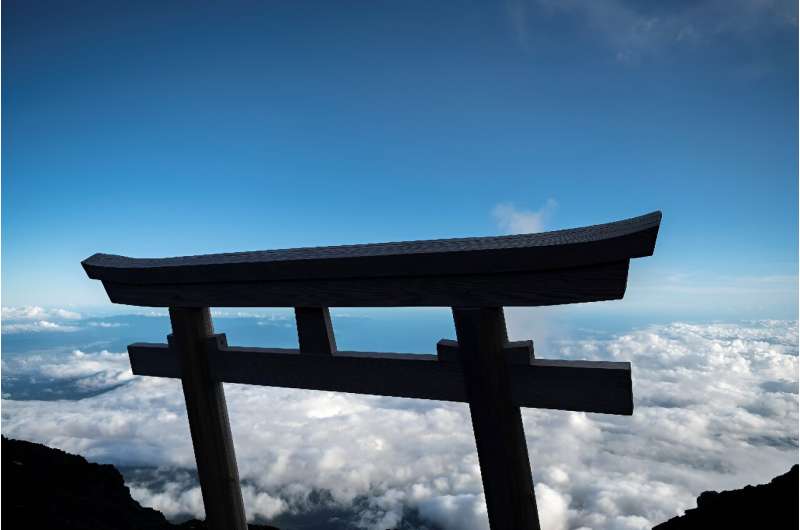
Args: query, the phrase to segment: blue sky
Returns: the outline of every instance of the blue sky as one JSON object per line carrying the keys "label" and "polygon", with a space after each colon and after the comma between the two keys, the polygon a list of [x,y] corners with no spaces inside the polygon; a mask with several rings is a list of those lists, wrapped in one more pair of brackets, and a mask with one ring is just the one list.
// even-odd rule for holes
{"label": "blue sky", "polygon": [[[179,381],[133,376],[124,345],[141,340],[163,341],[170,325],[163,311],[123,315],[79,264],[96,251],[143,257],[538,231],[606,222],[661,209],[664,215],[654,257],[633,261],[624,301],[505,311],[511,340],[534,339],[538,357],[632,362],[636,414],[630,417],[530,409],[522,410],[542,527],[645,530],[692,506],[700,492],[767,482],[797,461],[798,133],[797,4],[786,0],[675,0],[668,2],[541,0],[498,2],[126,2],[6,0],[2,6],[2,433],[81,454],[92,461],[128,466],[126,483],[137,500],[174,518],[204,516]],[[328,492],[347,516],[342,524],[370,529],[417,528],[410,517],[445,530],[485,530],[488,524],[468,407],[462,404],[235,385],[225,387],[247,515],[291,529],[318,507],[307,503],[309,492]],[[455,336],[448,309],[384,311],[333,308],[337,342],[342,350],[433,352],[436,339]],[[295,346],[293,312],[231,309],[213,310],[215,324],[233,345]]]}
{"label": "blue sky", "polygon": [[330,3],[233,2],[224,4],[173,2],[4,2],[2,25],[2,305],[98,306],[107,302],[99,284],[86,278],[78,262],[95,252],[160,256],[315,245],[485,235],[521,230],[562,228],[605,222],[661,209],[665,215],[655,257],[633,263],[628,297],[611,310],[695,318],[797,318],[797,7],[792,2],[684,1],[662,6],[628,1],[590,2],[537,0],[505,3],[454,2],[443,5],[410,2]]}

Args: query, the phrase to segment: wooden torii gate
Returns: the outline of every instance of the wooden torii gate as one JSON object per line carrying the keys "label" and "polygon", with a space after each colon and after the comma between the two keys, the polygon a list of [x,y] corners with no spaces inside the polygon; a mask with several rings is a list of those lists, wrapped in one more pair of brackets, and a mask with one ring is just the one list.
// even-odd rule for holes
{"label": "wooden torii gate", "polygon": [[[243,530],[247,528],[222,382],[461,402],[469,404],[491,529],[538,530],[539,523],[520,407],[529,407],[628,415],[633,414],[630,363],[534,359],[533,341],[508,342],[503,306],[537,306],[621,299],[625,294],[629,260],[653,254],[662,212],[606,224],[535,234],[277,250],[156,259],[138,259],[97,253],[81,263],[90,278],[101,280],[112,303],[169,308],[172,330],[167,344],[136,343],[127,347],[134,375],[181,378],[208,526],[214,530]],[[337,351],[328,307],[452,306],[457,340],[439,340],[436,355]],[[228,347],[224,334],[214,334],[209,307],[294,307],[300,349]]]}

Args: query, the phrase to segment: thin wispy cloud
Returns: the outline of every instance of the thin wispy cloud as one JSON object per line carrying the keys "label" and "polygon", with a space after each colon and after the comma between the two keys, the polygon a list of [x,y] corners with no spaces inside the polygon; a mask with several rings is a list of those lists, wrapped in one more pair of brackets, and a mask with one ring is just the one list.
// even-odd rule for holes
{"label": "thin wispy cloud", "polygon": [[557,208],[558,204],[554,199],[550,198],[546,202],[539,210],[531,210],[519,209],[512,203],[502,203],[495,206],[492,211],[493,216],[499,229],[508,234],[531,233],[541,232],[545,230],[548,222]]}
{"label": "thin wispy cloud", "polygon": [[[646,529],[692,506],[699,492],[763,482],[784,471],[797,460],[798,418],[798,355],[797,322],[757,321],[738,324],[676,324],[653,326],[605,338],[562,341],[552,356],[575,359],[628,360],[633,364],[635,411],[632,417],[522,409],[541,519],[546,528]],[[424,523],[448,529],[484,530],[488,524],[468,407],[464,404],[237,385],[225,385],[247,514],[253,519],[309,510],[320,504],[350,509],[354,527],[383,530],[399,523],[412,509]],[[157,480],[130,482],[134,497],[169,514],[203,515],[200,491],[192,473],[194,461],[180,381],[135,376],[127,383],[103,394],[75,401],[3,401],[3,434],[31,440],[85,455],[95,461],[159,467]],[[80,353],[67,361],[77,368],[42,367],[51,376],[73,377],[77,374],[124,374],[124,355]],[[512,336],[532,336],[525,320],[509,320]]]}
{"label": "thin wispy cloud", "polygon": [[128,324],[118,322],[93,321],[88,323],[89,327],[107,328],[113,328],[124,327]]}
{"label": "thin wispy cloud", "polygon": [[639,270],[632,269],[628,289],[624,303],[624,310],[629,312],[650,313],[657,312],[686,315],[714,315],[718,318],[729,318],[735,316],[746,318],[792,314],[797,309],[798,275],[738,275],[722,274],[712,271]]}
{"label": "thin wispy cloud", "polygon": [[600,2],[589,0],[515,0],[507,3],[506,11],[512,31],[521,47],[530,47],[531,17],[574,17],[604,42],[621,62],[636,62],[645,56],[675,47],[700,44],[722,38],[747,39],[758,32],[797,28],[797,3],[778,0],[702,0],[694,2],[640,2],[628,0],[611,0]]}

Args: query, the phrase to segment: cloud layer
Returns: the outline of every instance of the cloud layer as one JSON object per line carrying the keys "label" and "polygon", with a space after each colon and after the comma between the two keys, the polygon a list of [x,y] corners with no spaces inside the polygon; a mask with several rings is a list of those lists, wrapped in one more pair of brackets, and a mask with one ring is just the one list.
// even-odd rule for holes
{"label": "cloud layer", "polygon": [[[632,360],[636,411],[632,417],[524,409],[523,415],[541,519],[545,528],[644,529],[694,505],[694,499],[702,490],[731,488],[762,482],[786,470],[798,457],[797,323],[769,321],[731,324],[653,326],[616,336],[561,342],[559,358]],[[412,510],[424,524],[449,529],[484,529],[488,526],[476,451],[467,406],[462,404],[268,388],[225,385],[247,514],[258,519],[308,510],[320,502],[352,509],[354,525],[381,530],[399,524]],[[104,394],[76,401],[3,401],[3,433],[79,453],[93,460],[118,464],[160,466],[163,481],[131,483],[134,497],[171,515],[186,513],[202,516],[201,495],[191,472],[194,461],[179,381],[150,378],[130,378],[123,355],[77,353],[66,366],[42,366],[48,376],[91,377],[131,381]],[[509,320],[512,336],[531,335]]]}

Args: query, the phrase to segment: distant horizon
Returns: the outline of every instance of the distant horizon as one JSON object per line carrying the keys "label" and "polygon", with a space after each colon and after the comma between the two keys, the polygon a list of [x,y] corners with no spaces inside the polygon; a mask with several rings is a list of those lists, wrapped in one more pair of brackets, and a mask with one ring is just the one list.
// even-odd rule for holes
{"label": "distant horizon", "polygon": [[[717,323],[730,324],[742,324],[773,321],[798,322],[798,315],[762,315],[758,317],[739,315],[688,314],[641,312],[634,308],[623,308],[620,300],[561,306],[522,307],[503,307],[508,320],[519,319],[538,322],[537,329],[543,329],[550,325],[565,331],[570,326],[587,326],[612,332],[622,332],[651,326],[679,323],[704,325]],[[21,325],[25,331],[59,331],[50,324],[73,325],[85,320],[132,316],[169,318],[168,308],[119,305],[110,303],[92,306],[3,306],[0,320],[4,336]],[[434,319],[451,318],[451,307],[390,307],[374,308],[352,307],[333,307],[329,309],[334,318],[352,317],[383,320],[397,319],[398,325],[402,326],[405,319],[415,320],[428,318],[432,315]],[[211,307],[212,318],[276,318],[294,320],[294,308],[276,307]]]}
{"label": "distant horizon", "polygon": [[[605,311],[612,315],[627,315],[641,319],[649,315],[661,321],[666,319],[699,321],[771,319],[796,320],[799,314],[797,301],[800,290],[797,274],[751,275],[734,276],[714,275],[710,269],[697,269],[692,272],[677,273],[660,264],[658,258],[663,251],[657,248],[656,256],[632,263],[626,296],[621,300],[561,306],[543,306],[558,312],[585,314]],[[93,302],[49,303],[28,302],[19,304],[6,303],[7,297],[2,298],[4,307],[24,307],[71,308],[106,313],[115,309],[125,313],[136,310],[136,306],[127,306],[111,303],[99,282],[88,279],[78,261],[76,265],[81,287]],[[544,219],[554,215],[548,209],[555,203],[550,203],[538,211],[519,210],[509,204],[502,205],[493,211],[498,232],[507,234],[545,231]],[[168,256],[132,256],[137,257],[172,257]],[[370,312],[369,307],[357,311]],[[407,308],[421,311],[425,308]],[[392,308],[377,308],[378,311]]]}

